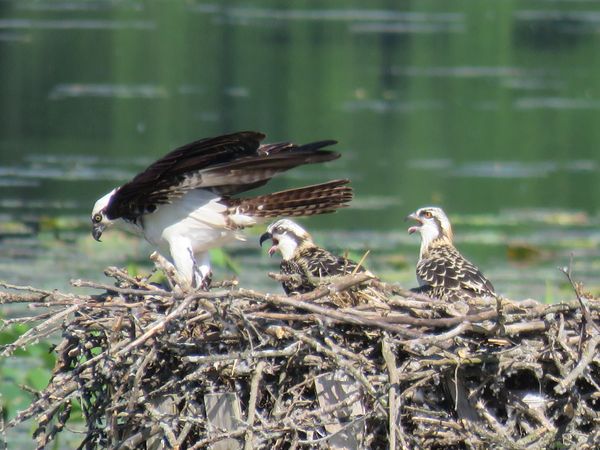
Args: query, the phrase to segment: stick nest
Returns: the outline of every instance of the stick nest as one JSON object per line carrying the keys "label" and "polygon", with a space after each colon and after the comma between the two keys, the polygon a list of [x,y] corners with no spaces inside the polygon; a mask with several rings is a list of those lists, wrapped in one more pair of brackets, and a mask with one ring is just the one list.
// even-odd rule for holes
{"label": "stick nest", "polygon": [[[99,289],[98,295],[76,295],[5,285],[10,290],[0,293],[0,302],[23,302],[44,310],[40,315],[19,319],[37,325],[1,351],[5,356],[58,332],[62,335],[54,350],[58,360],[51,381],[26,410],[20,412],[7,426],[35,418],[37,447],[44,448],[66,427],[74,401],[80,403],[85,421],[81,449],[177,448],[182,449],[218,448],[273,449],[310,448],[500,448],[504,449],[593,448],[600,439],[600,359],[597,349],[600,342],[600,301],[586,298],[575,284],[577,300],[548,306],[533,301],[515,302],[504,299],[474,300],[469,303],[443,303],[369,279],[362,273],[335,279],[310,294],[294,297],[261,293],[225,283],[208,292],[179,289],[172,269],[157,256],[156,263],[166,272],[171,288],[163,289],[112,267],[105,272],[116,281],[108,286],[80,281],[73,284]],[[338,308],[327,299],[364,285],[385,294],[386,301],[365,302],[348,308]]]}

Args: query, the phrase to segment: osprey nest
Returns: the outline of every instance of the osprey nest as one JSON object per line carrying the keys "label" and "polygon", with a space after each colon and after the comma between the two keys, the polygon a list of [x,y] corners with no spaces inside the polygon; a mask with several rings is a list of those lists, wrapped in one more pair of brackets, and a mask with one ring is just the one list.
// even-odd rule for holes
{"label": "osprey nest", "polygon": [[[112,267],[105,272],[116,281],[106,285],[77,281],[73,284],[98,289],[97,295],[78,295],[6,285],[0,296],[1,303],[26,302],[42,314],[14,320],[36,325],[2,351],[5,356],[58,332],[60,342],[53,348],[57,361],[51,381],[27,409],[20,412],[6,427],[34,419],[37,448],[51,448],[55,436],[67,426],[82,433],[80,449],[288,449],[311,448],[360,449],[490,449],[595,448],[600,440],[600,301],[588,298],[574,282],[576,300],[546,306],[535,301],[475,300],[468,303],[444,303],[369,279],[366,273],[328,280],[312,293],[289,297],[243,289],[232,283],[220,283],[207,292],[179,289],[173,270],[157,255],[155,262],[166,273],[170,288],[161,288]],[[339,306],[339,295],[366,291],[353,305]],[[80,405],[85,421],[68,422],[74,401]]]}

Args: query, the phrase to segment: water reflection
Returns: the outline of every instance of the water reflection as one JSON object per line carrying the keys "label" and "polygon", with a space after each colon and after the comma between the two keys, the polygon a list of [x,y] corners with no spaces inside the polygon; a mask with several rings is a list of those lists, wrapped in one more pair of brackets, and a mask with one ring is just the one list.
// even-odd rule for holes
{"label": "water reflection", "polygon": [[[114,232],[100,245],[89,236],[89,210],[98,197],[174,147],[199,138],[242,129],[267,131],[270,141],[336,139],[343,158],[324,167],[297,170],[273,182],[273,189],[349,176],[357,193],[351,208],[337,214],[305,221],[316,240],[337,253],[352,252],[358,260],[369,249],[368,266],[384,280],[414,286],[419,240],[407,234],[403,216],[420,206],[439,203],[452,218],[460,251],[478,264],[503,296],[558,301],[573,295],[557,267],[572,263],[575,276],[593,293],[600,293],[599,135],[600,111],[600,2],[568,1],[479,2],[470,0],[416,2],[358,1],[282,2],[278,0],[209,2],[193,0],[183,2],[3,0],[0,7],[0,279],[41,288],[71,290],[70,278],[103,280],[102,271],[108,265],[128,266],[132,272],[149,270],[150,246],[130,235]],[[217,268],[216,278],[238,276],[243,285],[276,292],[279,286],[265,274],[278,266],[260,250],[254,229],[246,241],[229,248],[242,270],[238,275]],[[25,429],[22,438],[10,436],[15,448],[36,448]]]}
{"label": "water reflection", "polygon": [[21,19],[0,19],[0,30],[15,29],[46,30],[152,30],[156,29],[156,24],[151,21],[105,20],[83,19],[75,19],[71,20],[67,19],[47,20]]}
{"label": "water reflection", "polygon": [[206,14],[221,14],[240,19],[258,19],[300,21],[311,21],[326,22],[330,21],[353,22],[370,22],[374,21],[389,22],[408,22],[429,24],[442,23],[455,23],[464,21],[464,15],[460,13],[454,13],[434,12],[430,13],[403,11],[398,11],[391,9],[355,9],[351,7],[331,9],[323,8],[318,9],[304,8],[295,8],[292,4],[284,7],[278,4],[278,8],[262,8],[256,5],[247,7],[229,6],[224,7],[208,4],[200,4],[194,6],[190,6],[188,10]]}
{"label": "water reflection", "polygon": [[[100,250],[87,235],[88,212],[95,199],[170,149],[198,138],[241,129],[265,130],[270,141],[336,139],[344,158],[326,166],[295,171],[273,182],[274,188],[338,177],[351,177],[357,193],[352,209],[307,223],[328,245],[358,252],[369,247],[373,264],[387,278],[408,284],[415,282],[413,270],[418,244],[406,234],[401,218],[422,204],[441,204],[455,221],[463,252],[482,265],[500,290],[514,297],[545,295],[551,285],[558,292],[562,285],[555,267],[575,252],[577,269],[585,281],[597,286],[598,251],[599,139],[600,62],[596,56],[599,45],[600,6],[595,2],[534,2],[516,4],[459,0],[455,2],[371,2],[368,7],[354,0],[344,5],[331,1],[301,4],[268,0],[259,2],[5,1],[0,6],[0,85],[0,216],[7,225],[0,228],[1,278],[16,278],[29,284],[64,284],[75,275],[98,277],[104,264],[147,264],[144,243],[119,235],[116,247]],[[233,250],[244,266],[257,267],[240,276],[253,283],[271,266],[251,240]],[[73,275],[72,258],[82,261]]]}
{"label": "water reflection", "polygon": [[600,108],[600,101],[594,100],[571,98],[543,97],[531,98],[525,98],[517,99],[514,104],[515,109],[525,110],[538,109],[551,109],[566,110],[570,109],[577,110],[596,110]]}
{"label": "water reflection", "polygon": [[[23,0],[18,3],[18,9],[45,12],[55,12],[82,11],[86,12],[91,11],[110,11],[114,10],[116,5],[112,1],[100,0],[92,0],[83,2],[79,1],[31,1]],[[123,11],[141,11],[145,8],[142,2],[130,0],[120,0],[118,4],[118,8]]]}
{"label": "water reflection", "polygon": [[402,101],[380,100],[355,100],[347,102],[342,105],[342,110],[349,113],[361,111],[369,111],[381,114],[392,112],[409,113],[419,111],[439,110],[444,108],[444,103],[432,101]]}
{"label": "water reflection", "polygon": [[53,87],[48,96],[49,100],[58,100],[71,97],[109,97],[117,99],[128,99],[133,98],[152,99],[167,98],[168,96],[166,89],[160,86],[148,85],[121,85],[99,84],[61,84]]}
{"label": "water reflection", "polygon": [[445,176],[477,178],[517,178],[530,179],[547,177],[557,172],[566,173],[586,173],[598,171],[598,162],[591,160],[578,160],[565,162],[549,161],[526,162],[520,161],[503,161],[499,160],[487,161],[475,161],[467,163],[456,163],[449,159],[436,159],[432,160],[409,160],[407,164],[409,168],[417,170],[437,171]]}

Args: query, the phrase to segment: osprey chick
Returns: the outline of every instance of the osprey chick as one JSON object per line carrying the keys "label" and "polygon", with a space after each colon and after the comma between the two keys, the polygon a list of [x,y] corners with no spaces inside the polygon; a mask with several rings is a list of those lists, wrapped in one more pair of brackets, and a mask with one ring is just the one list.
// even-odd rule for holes
{"label": "osprey chick", "polygon": [[297,275],[298,281],[288,280],[281,282],[286,295],[307,293],[318,287],[319,278],[351,274],[358,272],[367,272],[364,267],[347,258],[335,255],[323,248],[316,245],[309,233],[293,221],[286,219],[281,219],[269,225],[266,232],[260,236],[260,246],[265,241],[271,239],[273,244],[268,251],[271,256],[278,251],[282,254],[282,260],[280,266],[281,274],[288,275]]}
{"label": "osprey chick", "polygon": [[418,231],[421,235],[421,243],[419,259],[416,270],[417,278],[421,287],[420,291],[432,297],[442,300],[461,300],[476,297],[496,296],[493,285],[484,276],[478,268],[462,256],[453,244],[453,233],[449,219],[441,208],[435,207],[424,207],[411,214],[406,218],[415,220],[418,224],[407,229],[410,234]]}
{"label": "osprey chick", "polygon": [[113,225],[118,225],[143,237],[163,253],[168,251],[180,275],[194,287],[207,286],[210,272],[208,250],[225,244],[236,239],[244,239],[240,231],[267,219],[283,215],[292,216],[303,216],[333,212],[338,208],[346,206],[352,197],[352,189],[347,186],[348,180],[336,180],[321,184],[252,197],[238,198],[233,196],[264,185],[274,176],[302,164],[325,162],[338,158],[341,154],[321,149],[336,143],[333,141],[321,141],[299,146],[291,143],[259,144],[265,135],[257,132],[245,131],[196,141],[176,149],[152,164],[127,183],[114,189],[96,202],[91,215],[93,237],[99,241],[105,229]]}

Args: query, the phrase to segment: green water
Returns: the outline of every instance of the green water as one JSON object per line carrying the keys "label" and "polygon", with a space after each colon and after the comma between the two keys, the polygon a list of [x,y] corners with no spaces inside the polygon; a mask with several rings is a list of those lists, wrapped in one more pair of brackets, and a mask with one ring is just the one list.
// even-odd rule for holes
{"label": "green water", "polygon": [[[272,1],[178,2],[102,1],[84,2],[19,0],[0,2],[0,216],[3,220],[0,263],[0,278],[47,287],[66,287],[70,278],[84,276],[99,279],[106,264],[145,264],[149,246],[115,234],[102,247],[86,235],[89,210],[97,198],[173,147],[195,139],[241,129],[262,130],[270,140],[305,141],[334,138],[343,157],[327,166],[300,168],[273,182],[272,189],[349,176],[357,193],[352,209],[304,222],[325,245],[359,254],[370,248],[372,265],[388,279],[411,285],[419,239],[407,236],[403,218],[417,207],[434,203],[444,207],[454,222],[460,248],[483,268],[501,292],[516,298],[553,296],[565,287],[556,266],[567,264],[572,252],[577,276],[594,287],[600,263],[598,197],[600,122],[600,4],[595,1],[436,1],[398,2]],[[239,276],[258,287],[272,286],[253,268],[274,269],[277,263],[261,255],[254,238],[231,250],[243,271]],[[525,248],[526,258],[512,257],[516,250]]]}
{"label": "green water", "polygon": [[[106,233],[103,245],[94,242],[89,234],[89,212],[96,199],[175,146],[203,137],[244,129],[263,130],[271,141],[336,139],[343,158],[325,166],[300,168],[270,183],[273,190],[349,176],[357,194],[351,209],[303,222],[321,244],[358,258],[369,248],[371,268],[386,280],[413,286],[419,239],[407,235],[403,218],[418,207],[432,203],[444,207],[454,223],[458,247],[481,267],[501,293],[509,297],[555,301],[572,296],[557,268],[572,261],[575,277],[596,293],[600,291],[600,215],[598,209],[600,158],[600,1],[423,0],[419,1],[165,1],[98,1],[0,0],[0,279],[39,287],[68,289],[71,277],[103,280],[102,269],[108,265],[130,266],[133,270],[148,270],[149,245],[122,233]],[[278,267],[257,246],[258,229],[246,241],[229,249],[244,285],[274,290],[278,289],[265,273]],[[32,448],[28,433],[14,433],[9,440],[15,448]],[[218,267],[217,277],[233,275]]]}

